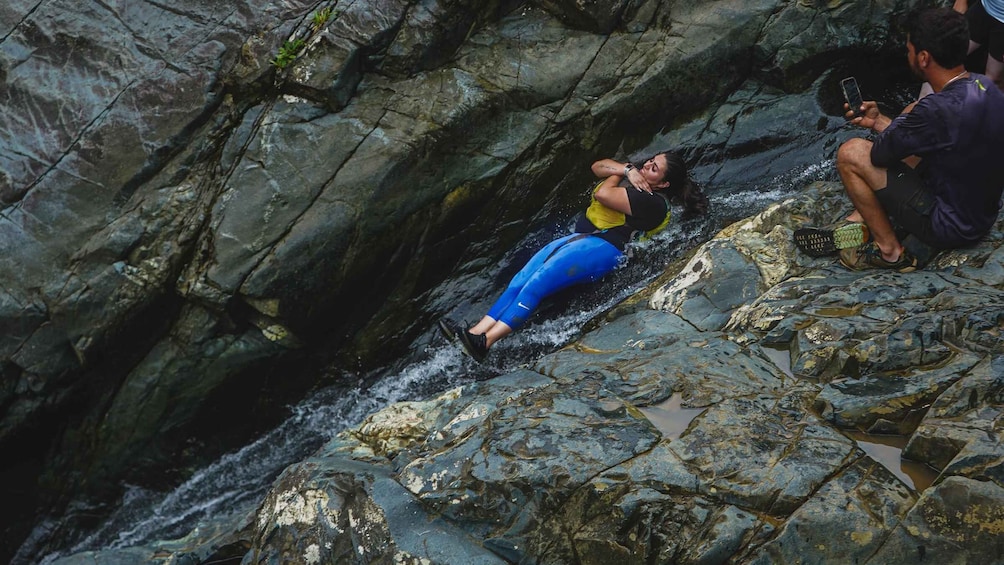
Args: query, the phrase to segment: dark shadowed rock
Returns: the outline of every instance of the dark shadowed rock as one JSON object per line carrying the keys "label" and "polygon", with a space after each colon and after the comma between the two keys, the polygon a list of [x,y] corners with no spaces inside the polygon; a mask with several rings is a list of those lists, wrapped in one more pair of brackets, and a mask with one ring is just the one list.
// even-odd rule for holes
{"label": "dark shadowed rock", "polygon": [[[329,443],[310,459],[288,468],[259,507],[253,522],[188,543],[185,550],[256,563],[296,554],[308,562],[373,560],[442,563],[461,558],[471,562],[610,563],[794,563],[854,561],[871,565],[921,562],[1000,563],[1001,496],[998,422],[1001,350],[969,335],[973,302],[960,298],[979,284],[962,275],[978,258],[994,255],[986,247],[937,259],[937,268],[899,276],[841,272],[824,259],[807,259],[790,251],[760,252],[806,220],[803,196],[725,229],[693,256],[728,247],[758,268],[767,290],[750,302],[722,308],[730,318],[722,329],[702,330],[682,316],[653,308],[694,287],[714,289],[714,282],[680,262],[648,290],[650,308],[620,311],[574,344],[542,358],[533,366],[426,401],[391,405]],[[858,428],[914,434],[906,454],[943,469],[935,485],[920,492],[870,456],[842,430]],[[915,348],[889,346],[898,328],[923,328],[932,315],[955,322],[923,335],[925,346],[936,352],[951,339],[951,351],[930,364],[916,364]],[[790,362],[802,355],[800,341],[829,344],[832,374],[811,372],[766,352],[786,344]],[[805,191],[817,203],[839,196],[839,185],[818,182]],[[690,412],[667,404],[676,397]],[[673,423],[660,412],[677,410]]]}
{"label": "dark shadowed rock", "polygon": [[[144,479],[166,467],[188,473],[204,429],[213,429],[212,450],[221,451],[267,425],[288,402],[313,387],[318,368],[339,357],[369,369],[402,352],[424,326],[425,295],[455,269],[472,278],[476,266],[490,264],[522,236],[527,218],[540,218],[565,204],[594,157],[639,149],[677,124],[708,123],[689,130],[681,145],[729,158],[785,140],[784,131],[755,127],[735,133],[732,126],[752,110],[785,108],[785,96],[818,113],[805,89],[837,58],[901,44],[892,23],[916,2],[882,3],[862,11],[840,2],[544,2],[532,4],[386,1],[324,5],[313,2],[77,2],[16,2],[0,6],[0,207],[0,369],[0,446],[31,446],[44,487],[39,503],[57,508],[72,496],[104,492],[124,477]],[[593,412],[618,423],[640,446],[659,441],[638,413],[605,414],[607,400],[641,406],[684,392],[691,406],[712,406],[754,392],[778,397],[788,385],[751,346],[753,336],[780,314],[775,311],[741,326],[747,303],[818,263],[790,256],[790,222],[779,228],[769,215],[704,248],[675,283],[655,291],[653,307],[673,312],[657,323],[695,331],[654,353],[632,346],[568,361],[596,374],[578,381],[569,369],[540,367],[560,383],[579,382],[582,399],[561,390],[537,391],[539,403],[565,407],[546,427],[554,437],[573,427],[574,416]],[[939,258],[929,286],[899,289],[905,310],[876,303],[889,326],[823,322],[811,332],[785,316],[765,339],[776,344],[796,335],[796,371],[831,380],[946,360],[948,335],[985,356],[1000,349],[997,317],[975,308],[975,295],[952,288],[961,276],[978,289],[1004,281],[997,245]],[[910,417],[954,380],[942,374],[937,381],[886,398],[910,398]],[[522,507],[497,536],[496,550],[535,535]],[[589,453],[592,474],[636,455],[637,448]],[[888,337],[823,339],[886,328]],[[592,478],[579,469],[560,476],[578,486]],[[261,386],[253,404],[263,418],[238,417]],[[430,469],[452,455],[425,453]],[[507,439],[481,437],[490,453]],[[923,317],[917,311],[936,306],[947,313]],[[731,392],[725,383],[735,372],[743,375]],[[748,518],[729,509],[737,525]]]}
{"label": "dark shadowed rock", "polygon": [[629,7],[637,9],[636,4],[627,0],[596,0],[588,2],[577,2],[569,0],[541,0],[540,5],[571,26],[601,33],[609,33],[621,24],[622,16]]}
{"label": "dark shadowed rock", "polygon": [[415,4],[411,7],[393,40],[382,57],[375,61],[381,72],[402,76],[433,69],[447,62],[464,43],[472,35],[481,27],[495,21],[501,16],[508,13],[518,5],[514,0],[487,0],[474,2],[458,0],[432,0]]}

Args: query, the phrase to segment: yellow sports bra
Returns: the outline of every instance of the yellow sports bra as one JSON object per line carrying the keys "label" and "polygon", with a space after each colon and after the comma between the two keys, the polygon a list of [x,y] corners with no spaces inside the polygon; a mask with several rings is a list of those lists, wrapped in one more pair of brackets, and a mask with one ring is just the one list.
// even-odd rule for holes
{"label": "yellow sports bra", "polygon": [[[626,214],[607,207],[598,201],[593,196],[590,204],[586,211],[586,218],[600,231],[605,231],[614,228],[626,225],[628,223]],[[668,224],[671,218],[670,202],[666,201],[666,213],[664,219],[657,227],[643,232],[642,238],[648,238],[663,230]],[[604,181],[600,181],[593,189],[592,194],[594,195]]]}

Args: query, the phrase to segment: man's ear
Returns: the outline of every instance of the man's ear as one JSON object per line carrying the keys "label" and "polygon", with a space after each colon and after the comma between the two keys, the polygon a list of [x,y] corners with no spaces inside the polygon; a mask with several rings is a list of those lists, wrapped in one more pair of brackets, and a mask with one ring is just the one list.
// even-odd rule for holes
{"label": "man's ear", "polygon": [[926,68],[930,63],[931,59],[931,55],[929,51],[925,50],[922,50],[916,53],[918,66],[922,68]]}

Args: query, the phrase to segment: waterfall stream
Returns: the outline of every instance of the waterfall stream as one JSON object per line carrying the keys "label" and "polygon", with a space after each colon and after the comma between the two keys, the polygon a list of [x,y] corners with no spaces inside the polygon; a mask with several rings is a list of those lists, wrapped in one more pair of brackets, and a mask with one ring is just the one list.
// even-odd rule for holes
{"label": "waterfall stream", "polygon": [[[194,474],[170,492],[156,492],[128,484],[110,516],[93,531],[83,532],[75,542],[42,558],[42,564],[83,551],[122,548],[184,536],[206,520],[242,516],[254,510],[282,469],[307,457],[341,431],[359,424],[366,416],[395,402],[422,399],[449,389],[516,369],[574,340],[586,322],[644,287],[665,270],[666,265],[709,238],[728,221],[748,216],[770,204],[793,195],[808,182],[835,178],[832,160],[797,167],[787,173],[744,189],[705,187],[711,201],[711,216],[675,224],[649,241],[637,244],[630,264],[597,283],[557,297],[556,304],[546,304],[528,326],[497,345],[485,365],[478,365],[438,335],[432,319],[420,348],[365,381],[372,384],[356,388],[332,387],[321,390],[291,408],[287,420],[245,447],[228,454]],[[530,234],[506,259],[514,262],[523,260],[520,248],[537,246],[544,233]],[[38,526],[31,538],[44,537],[45,524]],[[495,296],[507,281],[498,281]]]}

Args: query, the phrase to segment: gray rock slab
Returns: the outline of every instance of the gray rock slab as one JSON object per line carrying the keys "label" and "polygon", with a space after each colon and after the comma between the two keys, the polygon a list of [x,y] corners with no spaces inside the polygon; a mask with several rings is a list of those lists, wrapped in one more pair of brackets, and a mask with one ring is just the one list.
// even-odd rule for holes
{"label": "gray rock slab", "polygon": [[247,564],[291,559],[301,563],[369,563],[375,560],[411,564],[427,563],[440,564],[459,563],[500,564],[505,562],[484,549],[454,525],[429,514],[413,495],[391,478],[386,468],[338,456],[334,446],[328,446],[326,456],[316,457],[286,470],[277,481],[272,493],[266,498],[258,515],[252,546],[244,560]]}
{"label": "gray rock slab", "polygon": [[938,563],[999,565],[1004,562],[1004,488],[992,482],[978,481],[962,477],[949,477],[935,487],[927,490],[881,547],[866,563],[870,564],[931,562]]}
{"label": "gray rock slab", "polygon": [[1004,450],[999,432],[1004,415],[1004,358],[996,356],[984,359],[967,374],[956,382],[934,401],[904,450],[904,456],[942,470],[944,475],[958,475],[980,480],[990,480],[1004,487]]}
{"label": "gray rock slab", "polygon": [[805,409],[806,395],[812,391],[803,389],[787,396],[757,396],[728,399],[711,407],[698,417],[671,447],[700,477],[705,491],[724,502],[778,516],[785,516],[801,505],[823,484],[856,457],[854,443]]}
{"label": "gray rock slab", "polygon": [[542,563],[645,563],[649,562],[710,563],[725,559],[739,550],[757,530],[772,528],[755,513],[716,500],[713,494],[702,492],[701,480],[673,450],[669,441],[663,441],[653,449],[606,471],[577,490],[554,516],[543,524],[531,542]]}
{"label": "gray rock slab", "polygon": [[753,550],[743,562],[758,565],[770,565],[850,562],[865,563],[877,551],[914,505],[917,497],[885,468],[867,457],[861,457],[828,481],[803,504],[795,510],[771,539]]}
{"label": "gray rock slab", "polygon": [[550,513],[577,487],[599,472],[645,451],[658,442],[659,433],[641,414],[616,399],[601,400],[584,395],[575,388],[551,386],[526,391],[497,406],[481,426],[444,449],[416,457],[400,471],[397,479],[428,506],[486,538],[503,538],[511,541],[497,540],[497,544],[518,546],[520,538],[540,516]]}
{"label": "gray rock slab", "polygon": [[656,291],[650,303],[653,308],[676,313],[702,330],[717,330],[725,326],[735,309],[759,295],[762,283],[760,271],[755,263],[735,248],[735,243],[720,239],[702,247],[683,269],[677,279]]}
{"label": "gray rock slab", "polygon": [[734,342],[715,332],[698,332],[675,315],[656,311],[646,311],[619,318],[584,337],[578,344],[542,358],[536,365],[537,370],[564,383],[574,383],[608,391],[640,407],[654,405],[667,399],[675,392],[682,393],[686,407],[704,407],[718,402],[725,398],[781,389],[784,375],[776,366],[756,355],[752,355]]}
{"label": "gray rock slab", "polygon": [[872,375],[858,379],[848,379],[832,382],[824,386],[817,399],[817,405],[823,417],[840,427],[858,429],[875,433],[911,433],[933,401],[979,362],[979,358],[971,354],[964,353],[952,357],[944,366]]}

